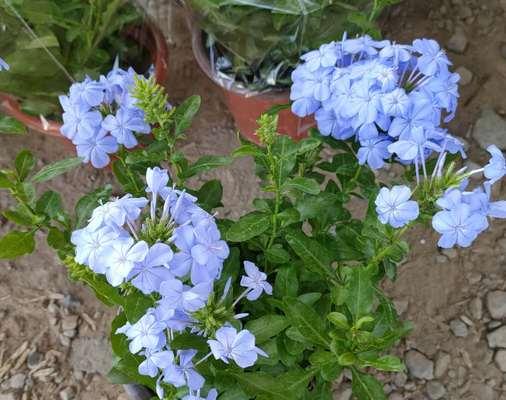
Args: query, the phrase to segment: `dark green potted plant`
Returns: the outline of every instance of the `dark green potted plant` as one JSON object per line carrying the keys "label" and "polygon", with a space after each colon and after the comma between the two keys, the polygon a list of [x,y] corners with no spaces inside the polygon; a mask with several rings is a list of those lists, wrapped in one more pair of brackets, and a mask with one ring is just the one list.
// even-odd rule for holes
{"label": "dark green potted plant", "polygon": [[163,35],[130,0],[18,0],[14,1],[6,0],[0,3],[0,24],[4,27],[0,37],[0,53],[10,67],[9,71],[5,71],[0,80],[0,111],[6,115],[0,117],[2,131],[23,132],[26,126],[37,131],[60,137],[60,107],[57,96],[67,91],[69,83],[88,75],[95,79],[102,73],[109,71],[117,57],[121,64],[132,65],[140,72],[146,71],[152,63],[157,81],[164,82],[167,72],[167,48]]}
{"label": "dark green potted plant", "polygon": [[[289,103],[288,88],[291,82],[290,75],[302,54],[323,44],[335,40],[340,40],[345,31],[350,36],[360,33],[366,33],[378,37],[380,33],[375,22],[385,7],[396,3],[400,0],[238,0],[186,0],[186,5],[192,29],[194,54],[202,70],[223,89],[226,101],[240,131],[249,139],[257,140],[254,134],[257,120],[261,113],[276,105]],[[280,113],[279,130],[297,139],[305,136],[308,128],[313,125],[312,119],[299,119],[285,109]]]}

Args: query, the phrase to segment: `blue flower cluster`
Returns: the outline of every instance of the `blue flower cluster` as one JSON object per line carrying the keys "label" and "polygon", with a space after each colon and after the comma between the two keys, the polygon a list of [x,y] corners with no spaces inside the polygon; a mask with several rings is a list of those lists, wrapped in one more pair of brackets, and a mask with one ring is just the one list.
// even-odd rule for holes
{"label": "blue flower cluster", "polygon": [[491,186],[506,175],[506,162],[502,153],[494,144],[487,148],[492,157],[489,162],[484,168],[472,171],[468,175],[483,172],[487,180],[481,185],[471,191],[466,191],[468,180],[464,180],[459,188],[448,189],[443,196],[435,203],[443,210],[436,213],[432,220],[432,225],[435,230],[442,235],[439,240],[438,245],[443,248],[450,248],[456,245],[467,247],[484,231],[489,227],[488,217],[506,218],[506,201],[491,201]]}
{"label": "blue flower cluster", "polygon": [[85,163],[90,162],[96,168],[102,168],[108,165],[110,161],[110,155],[118,151],[120,144],[130,149],[138,145],[136,134],[148,134],[151,130],[150,126],[144,121],[144,111],[135,106],[136,100],[131,96],[130,91],[134,84],[136,77],[141,77],[131,68],[127,71],[116,67],[105,76],[100,76],[99,80],[93,80],[88,77],[82,82],[74,83],[70,88],[68,95],[63,95],[59,97],[63,110],[63,124],[60,132],[67,138],[71,140],[76,147],[78,156],[82,158]]}
{"label": "blue flower cluster", "polygon": [[5,60],[0,57],[0,71],[6,71],[10,70],[10,66],[9,65]]}
{"label": "blue flower cluster", "polygon": [[[151,198],[135,198],[130,195],[102,204],[94,210],[87,226],[74,232],[71,239],[75,247],[76,261],[89,267],[98,274],[104,274],[110,285],[117,286],[128,282],[146,295],[153,295],[157,300],[156,305],[134,324],[127,323],[116,332],[128,336],[130,352],[146,357],[139,367],[139,374],[157,378],[157,393],[163,398],[162,382],[177,387],[187,386],[189,390],[186,400],[201,399],[200,394],[205,382],[195,367],[200,362],[193,362],[198,350],[171,350],[171,342],[175,334],[188,330],[194,334],[208,335],[199,328],[195,313],[204,308],[210,299],[215,297],[213,291],[214,282],[220,278],[224,261],[229,255],[228,245],[221,238],[214,217],[198,206],[195,197],[169,186],[168,172],[157,167],[146,171],[147,192]],[[243,369],[256,363],[258,355],[267,356],[264,352],[255,346],[255,337],[247,330],[238,331],[227,322],[222,325],[208,341],[210,352],[204,359],[212,356],[227,363],[232,360]],[[242,277],[240,284],[246,289],[233,303],[232,308],[244,297],[254,301],[264,292],[272,295],[272,288],[264,274],[252,262],[245,262],[246,275]],[[207,396],[208,400],[216,399],[216,390],[210,390]],[[222,301],[227,297],[231,284],[230,280],[226,286]],[[239,314],[233,318],[240,319],[245,314]]]}
{"label": "blue flower cluster", "polygon": [[435,40],[417,39],[410,45],[402,45],[386,41],[376,41],[366,35],[358,38],[332,42],[302,56],[303,62],[292,73],[293,84],[291,88],[292,111],[298,116],[303,117],[314,114],[320,133],[341,140],[356,137],[361,146],[357,154],[360,164],[367,164],[374,169],[379,169],[394,155],[402,162],[425,167],[425,160],[434,152],[463,152],[463,144],[440,127],[443,120],[447,122],[453,118],[457,107],[459,74],[449,72],[450,61]]}

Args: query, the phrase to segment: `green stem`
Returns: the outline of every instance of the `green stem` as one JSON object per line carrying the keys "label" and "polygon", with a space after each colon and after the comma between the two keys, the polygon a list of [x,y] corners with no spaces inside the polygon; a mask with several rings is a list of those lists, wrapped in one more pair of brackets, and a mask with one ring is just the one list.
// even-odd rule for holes
{"label": "green stem", "polygon": [[267,247],[267,249],[271,248],[273,244],[277,234],[278,224],[277,220],[281,203],[281,186],[279,180],[278,166],[276,161],[272,153],[271,145],[267,145],[267,153],[271,170],[272,182],[275,192],[275,205],[274,212],[272,218],[272,231]]}

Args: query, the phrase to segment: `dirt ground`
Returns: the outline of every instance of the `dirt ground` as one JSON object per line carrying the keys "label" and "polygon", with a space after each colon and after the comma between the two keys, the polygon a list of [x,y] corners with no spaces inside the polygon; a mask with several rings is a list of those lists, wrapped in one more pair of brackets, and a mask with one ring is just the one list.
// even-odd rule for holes
{"label": "dirt ground", "polygon": [[[411,336],[397,349],[400,355],[405,356],[409,367],[409,373],[383,377],[391,400],[424,399],[506,400],[505,355],[490,348],[487,333],[501,328],[504,316],[493,306],[493,294],[506,290],[506,222],[494,221],[491,230],[481,236],[470,250],[436,251],[436,235],[428,229],[418,228],[409,238],[412,249],[409,258],[400,268],[398,281],[386,285],[404,318],[413,321],[415,328]],[[64,269],[45,245],[41,242],[36,253],[13,262],[0,262],[0,400],[61,399],[105,400],[126,399],[121,388],[109,383],[105,375],[110,364],[107,339],[109,323],[115,312],[99,303],[86,288],[69,282]],[[472,134],[472,128],[484,108],[491,107],[501,116],[506,112],[506,0],[407,0],[391,10],[385,18],[384,30],[388,38],[401,42],[418,37],[433,37],[446,47],[458,32],[461,45],[463,34],[468,46],[448,52],[456,68],[463,67],[473,75],[471,81],[461,88],[462,99],[457,117],[450,129],[468,143],[471,162],[481,164],[488,158]],[[148,7],[166,33],[170,47],[170,76],[167,85],[171,100],[176,104],[193,93],[203,96],[203,107],[190,131],[183,149],[192,159],[204,154],[226,154],[238,144],[232,119],[223,103],[220,90],[205,77],[194,61],[183,19],[177,9],[160,5],[161,1],[148,1]],[[258,190],[250,160],[243,160],[217,172],[225,187],[225,214],[234,217],[241,215]],[[35,153],[41,165],[66,157],[69,149],[56,140],[33,133],[23,137],[1,137],[0,142],[0,168],[10,165],[17,151],[26,147]],[[110,180],[110,173],[83,167],[50,183],[52,188],[60,192],[70,207],[85,192]],[[336,400],[350,400],[349,382],[345,379],[336,384]],[[3,193],[0,197],[0,209],[8,207],[8,200]],[[8,230],[9,224],[0,219],[0,231]],[[497,192],[505,195],[506,190],[499,187]]]}

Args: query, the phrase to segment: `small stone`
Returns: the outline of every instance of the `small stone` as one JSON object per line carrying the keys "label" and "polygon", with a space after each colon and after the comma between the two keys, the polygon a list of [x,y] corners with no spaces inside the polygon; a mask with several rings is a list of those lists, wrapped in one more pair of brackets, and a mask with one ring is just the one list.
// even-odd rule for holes
{"label": "small stone", "polygon": [[500,291],[492,291],[487,294],[486,300],[487,308],[492,318],[497,320],[501,320],[506,318],[506,292]]}
{"label": "small stone", "polygon": [[73,341],[70,356],[70,362],[73,368],[90,374],[97,373],[106,375],[112,366],[112,356],[109,341],[105,338],[78,338]]}
{"label": "small stone", "polygon": [[462,19],[468,18],[473,16],[473,14],[472,9],[468,6],[462,6],[461,8],[460,6],[458,13],[458,17]]}
{"label": "small stone", "polygon": [[40,353],[35,351],[30,353],[29,354],[27,358],[27,365],[29,369],[32,369],[36,367],[41,363],[44,358],[44,356]]}
{"label": "small stone", "polygon": [[415,378],[420,379],[432,380],[434,377],[434,363],[423,354],[415,350],[411,350],[406,353],[405,358],[406,365],[411,376]]}
{"label": "small stone", "polygon": [[487,339],[489,347],[492,348],[506,348],[506,326],[501,326],[501,327],[493,331],[487,335]]}
{"label": "small stone", "polygon": [[445,256],[441,254],[440,254],[436,256],[436,262],[439,264],[444,264],[448,262],[448,258]]}
{"label": "small stone", "polygon": [[498,350],[495,355],[494,360],[497,366],[502,372],[506,372],[506,350]]}
{"label": "small stone", "polygon": [[468,328],[466,324],[460,320],[452,320],[450,323],[450,328],[452,332],[456,337],[460,337],[464,338],[468,336]]}
{"label": "small stone", "polygon": [[75,312],[79,310],[81,304],[80,300],[75,297],[71,294],[66,294],[63,299],[62,304],[64,307],[70,310]]}
{"label": "small stone", "polygon": [[456,259],[458,256],[458,251],[453,248],[449,249],[446,249],[442,250],[442,254],[443,254],[449,259]]}
{"label": "small stone", "polygon": [[503,324],[499,321],[491,321],[487,324],[487,328],[490,330],[496,329],[497,328],[501,326]]}
{"label": "small stone", "polygon": [[68,387],[63,390],[59,392],[59,396],[61,400],[70,400],[74,399],[74,392],[72,388]]}
{"label": "small stone", "polygon": [[437,381],[431,381],[426,384],[427,394],[431,400],[438,400],[443,398],[446,394],[446,389],[443,384]]}
{"label": "small stone", "polygon": [[485,150],[491,144],[496,144],[500,149],[506,150],[506,120],[502,119],[492,108],[484,108],[480,117],[475,124],[472,133],[473,138],[478,142],[481,148]]}
{"label": "small stone", "polygon": [[19,390],[23,388],[25,386],[26,376],[24,373],[18,373],[14,375],[8,380],[8,385],[11,389],[15,390]]}
{"label": "small stone", "polygon": [[78,325],[78,319],[79,317],[75,315],[67,315],[69,316],[65,316],[62,320],[62,329],[63,331],[67,331],[74,330]]}
{"label": "small stone", "polygon": [[459,83],[463,86],[467,86],[468,85],[472,82],[473,78],[473,73],[465,67],[461,66],[456,69],[456,73],[458,73],[459,74],[461,78]]}
{"label": "small stone", "polygon": [[397,387],[401,388],[406,384],[407,380],[407,375],[403,372],[398,372],[400,373],[396,373],[394,377],[394,383]]}
{"label": "small stone", "polygon": [[501,55],[505,60],[506,58],[506,42],[502,42],[500,46],[500,51]]}
{"label": "small stone", "polygon": [[403,315],[407,310],[409,306],[409,302],[406,300],[394,300],[394,306],[398,314],[399,315]]}
{"label": "small stone", "polygon": [[455,33],[452,36],[449,40],[447,44],[448,49],[456,53],[460,54],[464,53],[466,49],[468,44],[468,40],[466,35],[463,29],[456,29]]}
{"label": "small stone", "polygon": [[492,387],[485,383],[476,383],[472,385],[471,386],[470,390],[472,394],[476,396],[477,399],[482,400],[496,400],[497,398],[497,394],[493,389]]}
{"label": "small stone", "polygon": [[467,278],[469,282],[471,285],[479,283],[482,279],[482,274],[477,272],[472,272],[467,275]]}
{"label": "small stone", "polygon": [[392,393],[388,398],[388,400],[404,400],[404,398],[401,394],[397,393]]}
{"label": "small stone", "polygon": [[440,378],[444,376],[448,370],[449,366],[451,362],[451,358],[449,354],[447,353],[440,353],[437,359],[436,360],[434,374],[436,378]]}
{"label": "small stone", "polygon": [[16,400],[14,393],[0,393],[0,400]]}

